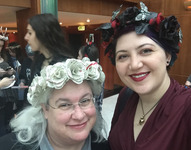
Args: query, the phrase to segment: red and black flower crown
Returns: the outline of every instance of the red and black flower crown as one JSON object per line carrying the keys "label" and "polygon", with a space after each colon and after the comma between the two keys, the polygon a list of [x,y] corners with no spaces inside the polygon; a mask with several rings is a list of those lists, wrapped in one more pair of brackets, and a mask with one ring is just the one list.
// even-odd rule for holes
{"label": "red and black flower crown", "polygon": [[146,7],[144,3],[140,2],[140,4],[141,10],[136,7],[131,7],[127,8],[124,12],[119,15],[118,15],[120,11],[121,7],[115,11],[114,10],[113,15],[110,23],[107,23],[102,25],[98,28],[96,28],[102,30],[102,37],[103,41],[102,46],[104,46],[105,50],[105,55],[108,55],[114,65],[115,65],[115,43],[117,38],[123,34],[127,33],[131,31],[135,31],[138,34],[143,34],[147,36],[153,40],[158,44],[166,51],[172,55],[172,59],[170,63],[172,66],[177,57],[177,55],[176,55],[179,51],[179,47],[182,42],[182,34],[179,23],[178,22],[175,16],[163,17],[161,13],[149,12],[147,7]]}

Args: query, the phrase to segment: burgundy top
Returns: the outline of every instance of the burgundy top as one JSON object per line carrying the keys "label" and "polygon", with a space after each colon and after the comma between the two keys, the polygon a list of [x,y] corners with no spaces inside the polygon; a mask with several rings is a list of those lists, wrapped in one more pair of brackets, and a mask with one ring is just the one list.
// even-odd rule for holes
{"label": "burgundy top", "polygon": [[[191,89],[187,89],[180,85],[175,80],[171,79],[171,83],[169,88],[165,94],[164,94],[159,103],[155,109],[147,120],[139,135],[138,136],[136,142],[134,139],[133,126],[135,113],[138,102],[139,96],[135,93],[131,96],[129,100],[128,100],[124,109],[121,113],[119,117],[117,117],[117,113],[119,109],[119,102],[121,98],[122,93],[120,93],[117,103],[112,121],[112,125],[110,133],[109,138],[110,145],[112,150],[191,150]],[[114,121],[116,123],[114,126]]]}

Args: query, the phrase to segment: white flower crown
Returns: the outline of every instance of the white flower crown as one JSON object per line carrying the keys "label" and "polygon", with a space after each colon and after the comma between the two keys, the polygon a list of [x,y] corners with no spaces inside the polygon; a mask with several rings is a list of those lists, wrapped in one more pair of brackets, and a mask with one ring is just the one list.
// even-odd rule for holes
{"label": "white flower crown", "polygon": [[59,62],[53,65],[51,65],[44,67],[41,71],[41,75],[34,78],[29,88],[27,96],[29,103],[33,105],[35,107],[40,106],[41,103],[45,103],[48,99],[46,97],[48,93],[46,92],[50,92],[50,89],[60,89],[70,80],[77,84],[81,84],[84,80],[88,80],[92,82],[93,82],[92,86],[97,86],[95,87],[90,87],[94,90],[91,92],[99,94],[105,79],[105,75],[102,70],[102,68],[98,63],[94,61],[90,61],[89,58],[85,57],[81,60],[75,59],[68,59],[64,62]]}

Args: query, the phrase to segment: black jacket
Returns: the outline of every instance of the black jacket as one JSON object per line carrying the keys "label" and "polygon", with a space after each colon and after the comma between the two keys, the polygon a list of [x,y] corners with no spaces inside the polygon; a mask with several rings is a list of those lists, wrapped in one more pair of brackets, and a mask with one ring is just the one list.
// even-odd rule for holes
{"label": "black jacket", "polygon": [[[30,145],[24,145],[18,142],[18,141],[15,134],[13,133],[9,133],[11,134],[8,134],[2,137],[0,137],[0,150],[32,150],[34,146],[32,144]],[[92,150],[110,150],[109,146],[108,141],[103,141],[105,142],[97,143],[92,142],[91,146]],[[35,150],[41,150],[40,148],[36,148]]]}

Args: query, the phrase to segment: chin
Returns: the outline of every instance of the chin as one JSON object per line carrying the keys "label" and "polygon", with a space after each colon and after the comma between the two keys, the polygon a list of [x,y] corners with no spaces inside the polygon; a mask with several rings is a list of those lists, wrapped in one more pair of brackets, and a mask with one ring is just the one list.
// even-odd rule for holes
{"label": "chin", "polygon": [[89,132],[86,133],[80,133],[74,134],[72,139],[76,141],[80,141],[78,142],[86,140],[87,136],[88,138]]}
{"label": "chin", "polygon": [[149,89],[145,87],[141,88],[135,88],[135,90],[134,90],[137,94],[141,94],[142,95],[146,94],[150,92],[150,89]]}

